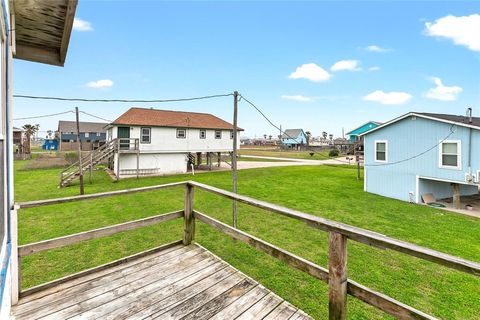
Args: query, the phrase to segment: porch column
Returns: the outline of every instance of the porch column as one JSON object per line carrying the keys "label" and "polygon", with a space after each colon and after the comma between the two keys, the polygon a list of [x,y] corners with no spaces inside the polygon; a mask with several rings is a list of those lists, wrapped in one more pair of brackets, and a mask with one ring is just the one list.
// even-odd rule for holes
{"label": "porch column", "polygon": [[217,157],[218,157],[218,161],[217,166],[220,167],[221,165],[221,152],[218,152]]}
{"label": "porch column", "polygon": [[453,204],[454,208],[459,209],[460,209],[461,205],[460,189],[460,185],[457,183],[452,183],[453,193]]}
{"label": "porch column", "polygon": [[201,165],[202,159],[202,154],[201,152],[197,152],[197,167]]}

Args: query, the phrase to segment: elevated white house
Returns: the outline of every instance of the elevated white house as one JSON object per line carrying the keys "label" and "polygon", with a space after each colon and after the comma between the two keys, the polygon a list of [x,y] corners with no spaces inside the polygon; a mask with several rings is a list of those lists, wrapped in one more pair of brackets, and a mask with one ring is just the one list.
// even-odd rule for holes
{"label": "elevated white house", "polygon": [[[211,114],[202,113],[162,110],[147,108],[139,108],[133,107],[107,126],[107,141],[117,140],[118,145],[117,150],[114,154],[112,168],[119,179],[134,175],[161,175],[186,173],[192,165],[201,163],[202,154],[206,155],[207,163],[212,163],[212,157],[215,153],[219,160],[222,153],[231,153],[233,149],[233,125]],[[241,145],[239,140],[241,128],[237,134],[237,145]]]}

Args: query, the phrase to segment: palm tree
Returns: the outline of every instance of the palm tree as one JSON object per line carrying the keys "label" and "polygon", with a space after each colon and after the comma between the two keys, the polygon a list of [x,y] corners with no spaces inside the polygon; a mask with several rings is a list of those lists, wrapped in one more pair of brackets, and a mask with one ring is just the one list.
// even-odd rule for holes
{"label": "palm tree", "polygon": [[308,148],[310,140],[311,136],[311,132],[310,131],[306,131],[305,133],[306,137],[306,144]]}
{"label": "palm tree", "polygon": [[34,135],[38,132],[40,126],[38,125],[40,124],[30,125],[32,124],[27,124],[22,127],[25,131],[26,139],[26,143],[25,150],[27,154],[30,154],[31,152],[31,140]]}
{"label": "palm tree", "polygon": [[322,131],[322,136],[324,140],[324,142],[327,138],[328,134],[325,130],[323,133]]}

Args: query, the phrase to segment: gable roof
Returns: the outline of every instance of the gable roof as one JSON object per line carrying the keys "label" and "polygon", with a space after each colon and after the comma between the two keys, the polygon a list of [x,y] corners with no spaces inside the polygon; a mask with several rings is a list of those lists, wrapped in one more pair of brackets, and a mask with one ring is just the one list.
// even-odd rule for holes
{"label": "gable roof", "polygon": [[[354,132],[369,124],[373,124],[377,126],[381,125],[382,124],[381,122],[373,121],[369,121],[357,127],[346,133],[346,135],[350,135]],[[367,129],[370,130],[374,128],[372,128]]]}
{"label": "gable roof", "polygon": [[[135,107],[131,108],[110,124],[113,125],[132,125],[147,126],[170,127],[192,128],[205,129],[233,130],[233,125],[211,114],[204,113],[177,111],[140,108]],[[240,131],[244,131],[240,128],[236,128]]]}
{"label": "gable roof", "polygon": [[[80,130],[80,132],[99,132],[101,133],[106,132],[105,126],[107,125],[106,123],[86,122],[80,122],[79,124]],[[74,121],[59,121],[58,127],[58,131],[61,132],[72,132],[76,133],[77,131],[76,122]]]}
{"label": "gable roof", "polygon": [[480,130],[480,117],[472,117],[472,122],[470,123],[468,117],[459,115],[442,114],[432,113],[410,112],[398,117],[393,119],[375,128],[358,135],[362,136],[378,130],[389,125],[397,122],[411,116],[416,116],[421,118],[428,119],[461,126],[475,129]]}
{"label": "gable roof", "polygon": [[282,133],[281,139],[294,139],[298,137],[302,132],[303,134],[303,129],[285,129],[283,135]]}

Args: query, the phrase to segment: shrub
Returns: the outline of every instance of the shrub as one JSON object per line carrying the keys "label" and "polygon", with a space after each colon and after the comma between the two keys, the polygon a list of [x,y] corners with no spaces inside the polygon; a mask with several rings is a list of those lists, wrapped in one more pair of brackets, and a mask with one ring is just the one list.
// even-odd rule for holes
{"label": "shrub", "polygon": [[339,156],[339,152],[338,149],[334,148],[336,149],[331,149],[329,152],[329,157],[335,157]]}
{"label": "shrub", "polygon": [[78,159],[78,153],[76,152],[68,152],[64,154],[65,161],[69,164],[69,165],[75,163]]}

